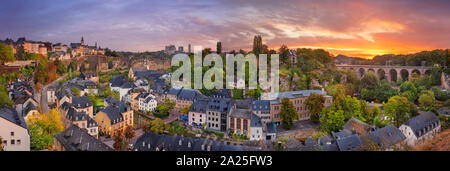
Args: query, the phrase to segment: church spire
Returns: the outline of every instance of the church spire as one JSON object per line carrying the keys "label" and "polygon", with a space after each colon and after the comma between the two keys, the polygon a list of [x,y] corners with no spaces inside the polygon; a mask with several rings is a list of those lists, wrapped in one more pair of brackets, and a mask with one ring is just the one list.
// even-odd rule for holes
{"label": "church spire", "polygon": [[81,45],[84,45],[84,37],[82,35],[81,41]]}

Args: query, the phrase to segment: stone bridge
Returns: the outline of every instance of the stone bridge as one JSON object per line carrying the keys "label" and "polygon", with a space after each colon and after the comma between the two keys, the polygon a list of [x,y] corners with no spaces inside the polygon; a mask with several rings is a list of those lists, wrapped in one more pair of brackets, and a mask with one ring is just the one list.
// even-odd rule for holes
{"label": "stone bridge", "polygon": [[372,71],[377,74],[380,80],[385,80],[388,82],[397,81],[399,77],[400,78],[404,80],[410,80],[413,74],[413,73],[417,73],[419,76],[423,76],[426,74],[431,74],[431,71],[432,67],[424,66],[399,66],[377,65],[348,65],[345,64],[341,65],[336,65],[336,68],[339,69],[349,70],[353,70],[358,78],[360,78],[366,73],[370,71]]}

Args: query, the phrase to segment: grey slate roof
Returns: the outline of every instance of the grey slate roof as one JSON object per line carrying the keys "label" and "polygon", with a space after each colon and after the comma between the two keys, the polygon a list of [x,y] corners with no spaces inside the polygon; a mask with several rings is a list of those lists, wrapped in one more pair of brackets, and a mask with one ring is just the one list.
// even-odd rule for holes
{"label": "grey slate roof", "polygon": [[335,140],[337,141],[337,144],[340,151],[360,151],[362,150],[361,145],[362,147],[362,143],[358,135],[356,134],[355,134]]}
{"label": "grey slate roof", "polygon": [[196,97],[197,93],[198,95],[198,90],[188,89],[182,89],[179,93],[177,97],[177,99],[187,100],[191,100],[193,101]]}
{"label": "grey slate roof", "polygon": [[151,80],[155,80],[159,78],[163,75],[166,74],[166,73],[162,71],[151,70],[149,71],[137,71],[134,73],[135,77],[143,77]]}
{"label": "grey slate roof", "polygon": [[87,132],[78,127],[74,125],[73,125],[68,128],[62,132],[58,133],[54,135],[55,139],[60,142],[63,147],[64,147],[66,151],[113,151],[113,149],[108,146],[87,133]]}
{"label": "grey slate roof", "polygon": [[302,146],[301,142],[295,139],[296,138],[292,138],[287,142],[286,143],[286,151],[300,151],[300,150]]}
{"label": "grey slate roof", "polygon": [[152,100],[154,99],[152,98],[154,97],[151,96],[147,97],[144,101],[144,103],[148,103]]}
{"label": "grey slate roof", "polygon": [[337,143],[333,143],[329,144],[326,144],[322,146],[321,146],[323,151],[339,151],[339,149],[337,145],[335,144]]}
{"label": "grey slate roof", "polygon": [[261,120],[261,118],[256,115],[252,113],[251,115],[250,126],[251,127],[261,127],[263,126]]}
{"label": "grey slate roof", "polygon": [[56,97],[59,99],[57,100],[61,100],[63,97],[67,96],[65,97],[69,97],[73,95],[69,92],[71,91],[67,89],[61,89],[61,90],[56,92]]}
{"label": "grey slate roof", "polygon": [[246,99],[242,100],[234,100],[232,101],[233,105],[234,106],[239,109],[250,109],[250,108],[252,101],[251,99]]}
{"label": "grey slate roof", "polygon": [[174,95],[176,95],[177,96],[181,90],[182,89],[175,88],[171,88],[168,92],[167,94]]}
{"label": "grey slate roof", "polygon": [[78,108],[84,108],[88,107],[93,106],[93,104],[89,99],[88,97],[84,96],[80,97],[72,97],[72,103],[73,107]]}
{"label": "grey slate roof", "polygon": [[167,91],[168,88],[167,87],[164,79],[156,79],[151,86],[151,88],[154,92],[158,94],[162,94]]}
{"label": "grey slate roof", "polygon": [[66,101],[59,107],[62,109],[66,111],[68,111],[72,106],[72,104]]}
{"label": "grey slate roof", "polygon": [[37,107],[32,103],[28,103],[28,105],[24,108],[22,116],[25,117],[26,117],[31,110],[37,110]]}
{"label": "grey slate roof", "polygon": [[333,138],[337,140],[338,139],[346,137],[352,135],[352,132],[348,130],[342,130],[344,131],[337,132],[333,132],[332,134]]}
{"label": "grey slate roof", "polygon": [[188,137],[177,136],[173,136],[162,134],[158,134],[151,132],[147,132],[140,136],[137,140],[133,147],[137,151],[156,151],[157,147],[161,151],[208,151],[208,145],[209,147],[209,151],[249,151],[254,150],[254,148],[242,146],[236,145],[238,146],[227,145],[218,141],[209,140],[205,139],[196,139]]}
{"label": "grey slate roof", "polygon": [[343,125],[343,129],[346,130],[351,131],[353,133],[357,133],[355,132],[360,131],[360,128],[363,128],[363,131],[366,133],[372,131],[375,127],[368,124],[357,119],[353,117],[351,117],[347,122],[347,123]]}
{"label": "grey slate roof", "polygon": [[317,145],[318,145],[316,141],[311,137],[307,138],[307,140],[305,142],[305,146],[308,146],[313,147]]}
{"label": "grey slate roof", "polygon": [[216,90],[211,96],[211,97],[218,98],[232,98],[231,95],[230,91],[227,89],[219,89],[221,90]]}
{"label": "grey slate roof", "polygon": [[204,113],[206,113],[207,105],[208,105],[208,101],[202,100],[198,100],[200,101],[195,101],[191,106],[189,112]]}
{"label": "grey slate roof", "polygon": [[254,112],[255,111],[270,110],[270,101],[268,100],[256,100],[251,103],[251,108]]}
{"label": "grey slate roof", "polygon": [[[416,136],[416,137],[420,137],[425,134],[432,130],[434,128],[441,124],[438,118],[434,113],[429,111],[412,118],[411,118],[406,122],[403,124],[410,127]],[[427,129],[428,126],[432,127],[430,128],[432,129]]]}
{"label": "grey slate roof", "polygon": [[325,135],[321,136],[318,140],[320,146],[321,145],[322,146],[332,142],[332,138],[327,135]]}
{"label": "grey slate roof", "polygon": [[447,107],[443,107],[441,108],[437,111],[439,114],[440,115],[444,115],[448,117],[449,115],[450,117],[450,109]]}
{"label": "grey slate roof", "polygon": [[326,92],[319,90],[303,90],[299,91],[291,91],[279,93],[273,93],[269,94],[269,97],[275,99],[291,98],[306,97],[310,96],[311,93],[319,94],[323,95],[327,97],[332,97],[326,95]]}
{"label": "grey slate roof", "polygon": [[131,110],[129,105],[121,101],[117,104],[119,105],[111,105],[100,111],[106,114],[111,121],[111,125],[113,125],[124,120],[122,113],[126,112],[130,110]]}
{"label": "grey slate roof", "polygon": [[111,125],[113,125],[119,122],[123,121],[123,117],[118,107],[114,106],[109,106],[107,107],[101,111],[101,112],[105,113],[110,120],[111,121]]}
{"label": "grey slate roof", "polygon": [[120,87],[124,89],[130,89],[138,87],[133,83],[127,82],[125,83],[121,86]]}
{"label": "grey slate roof", "polygon": [[118,105],[119,104],[119,100],[116,99],[111,96],[109,96],[105,98],[105,102],[109,105]]}
{"label": "grey slate roof", "polygon": [[28,129],[27,125],[23,117],[18,114],[16,110],[16,109],[13,108],[8,106],[9,107],[4,107],[0,108],[0,117],[17,125],[26,129]]}
{"label": "grey slate roof", "polygon": [[372,141],[377,144],[382,146],[383,147],[388,147],[396,144],[401,142],[406,139],[405,135],[397,128],[396,127],[392,125],[389,125],[385,127],[377,130],[370,133]]}
{"label": "grey slate roof", "polygon": [[97,123],[84,112],[78,112],[73,109],[75,108],[70,108],[68,112],[67,113],[66,118],[71,121],[73,122],[82,121],[88,121],[88,125],[86,126],[91,127],[98,126]]}
{"label": "grey slate roof", "polygon": [[110,82],[111,83],[111,87],[121,87],[124,83],[128,82],[128,81],[124,75],[121,75],[117,76],[113,76]]}
{"label": "grey slate roof", "polygon": [[229,116],[232,117],[237,118],[250,119],[252,114],[254,114],[250,111],[252,110],[246,109],[237,109],[233,108],[230,112]]}
{"label": "grey slate roof", "polygon": [[226,112],[226,113],[230,112],[231,108],[232,108],[231,103],[231,99],[215,98],[210,98],[210,99],[207,106],[207,111],[211,111]]}

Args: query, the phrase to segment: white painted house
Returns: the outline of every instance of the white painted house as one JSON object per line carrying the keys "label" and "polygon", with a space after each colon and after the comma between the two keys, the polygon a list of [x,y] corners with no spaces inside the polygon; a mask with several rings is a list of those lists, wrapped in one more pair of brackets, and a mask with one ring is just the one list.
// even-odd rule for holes
{"label": "white painted house", "polygon": [[265,138],[263,130],[263,125],[261,121],[261,118],[254,114],[251,114],[250,127],[250,136],[249,136],[251,141],[259,141],[264,139]]}
{"label": "white painted house", "polygon": [[440,132],[441,127],[440,122],[437,116],[432,112],[426,112],[410,119],[406,122],[399,127],[401,128],[399,128],[406,137],[406,144],[412,147],[423,143],[427,140],[433,138],[439,132]]}
{"label": "white painted house", "polygon": [[27,125],[23,117],[19,115],[15,109],[10,107],[4,107],[0,109],[0,136],[2,140],[2,146],[5,151],[30,151],[30,136]]}
{"label": "white painted house", "polygon": [[157,102],[155,98],[156,97],[149,93],[142,93],[137,97],[139,102],[139,110],[144,111],[155,111],[157,104]]}

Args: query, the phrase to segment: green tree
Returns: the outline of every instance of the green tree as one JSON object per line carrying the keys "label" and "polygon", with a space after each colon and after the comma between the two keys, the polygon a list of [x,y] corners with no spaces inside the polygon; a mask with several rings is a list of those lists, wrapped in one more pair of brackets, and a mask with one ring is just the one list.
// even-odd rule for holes
{"label": "green tree", "polygon": [[222,46],[221,42],[217,42],[217,54],[221,55],[222,53]]}
{"label": "green tree", "polygon": [[365,73],[361,79],[361,87],[362,89],[375,90],[379,85],[378,77],[377,76],[373,71],[368,71],[370,72]]}
{"label": "green tree", "polygon": [[364,117],[366,118],[366,122],[369,123],[373,123],[374,125],[376,121],[375,121],[377,118],[378,116],[378,119],[381,118],[381,110],[378,105],[375,105],[374,107],[370,109],[370,114],[372,115]]}
{"label": "green tree", "polygon": [[170,101],[167,98],[164,102],[157,105],[156,110],[159,114],[163,116],[167,116],[169,115],[169,111],[175,107],[175,103]]}
{"label": "green tree", "polygon": [[32,149],[39,150],[48,149],[52,147],[53,143],[53,135],[60,132],[64,129],[63,123],[61,119],[60,113],[58,109],[52,109],[47,113],[42,113],[40,112],[29,117],[26,122],[29,127],[30,131],[30,139],[31,143],[30,145]]}
{"label": "green tree", "polygon": [[58,57],[54,62],[54,64],[57,68],[57,73],[61,75],[65,74],[67,71],[67,67],[63,64],[61,60],[60,61]]}
{"label": "green tree", "polygon": [[156,118],[156,119],[150,122],[150,131],[156,133],[160,134],[164,132],[165,131],[169,131],[170,129],[170,125],[166,125],[162,119],[158,118]]}
{"label": "green tree", "polygon": [[8,62],[12,62],[15,61],[13,49],[9,46],[3,43],[0,43],[0,64],[4,65],[4,64]]}
{"label": "green tree", "polygon": [[423,91],[421,95],[420,95],[418,100],[419,102],[420,107],[424,108],[422,109],[426,111],[432,110],[430,109],[433,108],[435,103],[435,97],[433,92],[428,90],[427,91]]}
{"label": "green tree", "polygon": [[378,102],[387,102],[389,98],[395,95],[399,95],[398,94],[397,90],[396,90],[390,86],[387,82],[383,80],[380,86],[376,89],[375,96]]}
{"label": "green tree", "polygon": [[4,84],[0,84],[0,108],[6,106],[10,106],[14,105],[14,102],[9,99],[9,96],[7,92],[5,86],[4,88]]}
{"label": "green tree", "polygon": [[402,96],[406,97],[412,102],[414,102],[417,98],[418,94],[418,90],[417,89],[413,83],[409,81],[404,81],[400,86],[400,91]]}
{"label": "green tree", "polygon": [[254,55],[259,56],[259,54],[263,53],[263,47],[264,49],[263,45],[261,35],[258,35],[254,37],[253,48],[253,52],[252,50],[253,54],[256,54]]}
{"label": "green tree", "polygon": [[448,99],[450,99],[450,92],[446,91],[443,91],[436,87],[433,87],[432,90],[435,96],[436,100],[444,101]]}
{"label": "green tree", "polygon": [[[281,65],[282,64],[290,64],[290,62],[289,55],[290,55],[288,47],[286,45],[282,45],[279,49],[278,54],[279,52],[279,57]],[[288,66],[289,68],[289,65]]]}
{"label": "green tree", "polygon": [[363,88],[361,91],[361,99],[368,100],[366,101],[371,101],[376,100],[376,92],[377,94],[376,90]]}
{"label": "green tree", "polygon": [[40,59],[40,55],[35,53],[28,53],[25,55],[25,59],[28,60],[39,60]]}
{"label": "green tree", "polygon": [[16,59],[21,60],[26,60],[26,54],[24,50],[23,46],[17,46],[16,51]]}
{"label": "green tree", "polygon": [[293,125],[293,121],[298,119],[298,115],[296,111],[295,110],[293,103],[287,98],[283,98],[285,99],[282,99],[282,105],[280,113],[280,117],[282,122],[283,127],[286,129],[291,129]]}
{"label": "green tree", "polygon": [[400,96],[394,96],[389,99],[387,103],[385,103],[383,107],[385,112],[387,115],[390,121],[394,122],[395,126],[398,127],[409,119],[410,111],[410,102],[407,98]]}
{"label": "green tree", "polygon": [[248,96],[256,99],[260,97],[263,92],[263,91],[259,86],[258,84],[257,89],[252,90],[248,90],[247,93]]}
{"label": "green tree", "polygon": [[239,89],[235,88],[232,90],[232,98],[235,100],[239,99],[243,99],[244,98],[243,93],[243,89]]}
{"label": "green tree", "polygon": [[186,106],[179,111],[185,115],[187,115],[189,112],[191,105],[187,105],[189,106]]}
{"label": "green tree", "polygon": [[52,144],[53,146],[53,135],[48,133],[49,132],[45,131],[45,125],[43,122],[39,121],[32,124],[29,124],[28,126],[30,133],[30,148],[36,150],[41,150],[48,149]]}
{"label": "green tree", "polygon": [[319,123],[320,113],[321,113],[324,106],[325,100],[326,100],[324,96],[319,94],[313,93],[306,99],[306,100],[304,103],[309,110],[310,112],[310,117],[311,121],[315,123]]}
{"label": "green tree", "polygon": [[345,120],[349,120],[352,117],[363,120],[362,118],[361,107],[361,102],[355,97],[347,96],[340,102],[333,102],[332,107],[331,109],[334,111],[341,110],[344,112]]}
{"label": "green tree", "polygon": [[320,119],[320,127],[319,127],[321,131],[328,133],[336,132],[340,130],[345,123],[345,120],[344,111],[340,110],[335,111],[331,110],[328,110],[323,113],[321,118]]}
{"label": "green tree", "polygon": [[44,57],[41,57],[39,60],[39,64],[37,66],[35,70],[35,75],[34,73],[35,79],[35,83],[39,83],[44,84],[47,82],[47,75],[48,75],[47,71],[48,63],[48,59]]}
{"label": "green tree", "polygon": [[[337,103],[341,103],[342,101],[346,96],[346,88],[344,84],[334,84],[336,85],[331,85],[326,87],[325,89],[328,95],[332,96],[334,101]],[[339,104],[337,105],[341,105],[343,104]]]}

